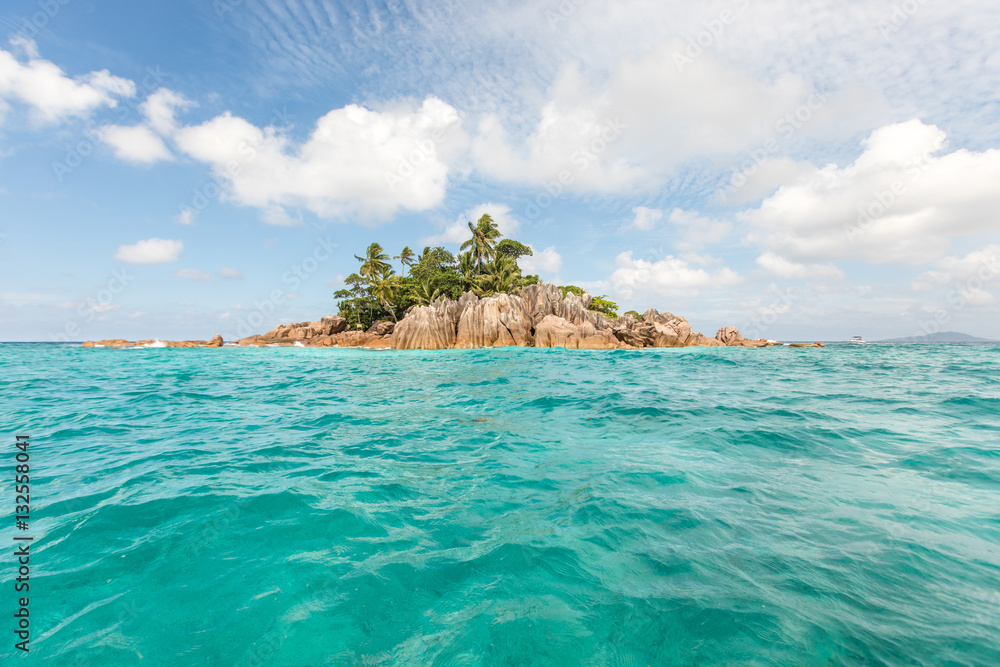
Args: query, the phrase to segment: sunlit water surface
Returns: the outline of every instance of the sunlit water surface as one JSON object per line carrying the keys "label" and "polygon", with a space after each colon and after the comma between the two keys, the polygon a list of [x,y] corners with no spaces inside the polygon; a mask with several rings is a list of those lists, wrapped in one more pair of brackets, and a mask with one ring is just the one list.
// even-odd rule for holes
{"label": "sunlit water surface", "polygon": [[[32,463],[32,653],[17,664],[96,665],[389,665],[1000,664],[1000,347],[987,345],[833,346],[823,349],[696,349],[599,352],[519,349],[403,353],[328,349],[93,349],[48,345],[2,345],[0,415],[8,435],[30,432]],[[5,558],[4,609],[13,612],[12,559]],[[13,620],[6,621],[0,659],[13,656]],[[14,450],[8,444],[2,465],[10,472]]]}

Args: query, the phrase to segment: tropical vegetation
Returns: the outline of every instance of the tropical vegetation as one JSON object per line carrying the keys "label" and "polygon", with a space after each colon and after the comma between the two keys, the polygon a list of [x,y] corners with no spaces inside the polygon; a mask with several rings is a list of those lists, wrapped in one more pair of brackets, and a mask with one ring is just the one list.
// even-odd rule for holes
{"label": "tropical vegetation", "polygon": [[[470,237],[462,246],[457,256],[442,247],[425,247],[419,256],[407,246],[394,256],[388,255],[379,243],[371,243],[363,256],[354,256],[360,264],[359,269],[344,279],[345,287],[333,294],[339,301],[340,315],[346,318],[352,328],[366,329],[379,320],[399,320],[412,307],[428,304],[440,298],[457,299],[463,292],[470,291],[481,297],[502,293],[518,293],[523,287],[539,282],[538,276],[523,274],[516,260],[533,254],[531,248],[513,239],[504,239],[491,215],[485,213],[476,223],[468,222]],[[392,261],[399,261],[400,273],[396,273]]]}
{"label": "tropical vegetation", "polygon": [[[491,216],[485,213],[476,223],[468,222],[470,238],[462,244],[457,256],[442,247],[425,247],[419,256],[406,245],[398,255],[390,256],[379,243],[370,243],[363,256],[354,255],[361,266],[344,280],[345,287],[335,292],[341,316],[346,318],[352,328],[366,329],[379,320],[399,321],[414,306],[427,305],[440,298],[456,299],[467,290],[481,297],[502,293],[518,294],[522,288],[539,282],[538,275],[523,275],[517,261],[520,257],[533,255],[530,247],[513,239],[505,239]],[[592,297],[589,309],[612,318],[617,318],[618,305],[603,295]],[[568,294],[583,295],[584,289],[574,285],[559,286],[564,298]],[[392,261],[399,261],[400,273],[396,273]]]}

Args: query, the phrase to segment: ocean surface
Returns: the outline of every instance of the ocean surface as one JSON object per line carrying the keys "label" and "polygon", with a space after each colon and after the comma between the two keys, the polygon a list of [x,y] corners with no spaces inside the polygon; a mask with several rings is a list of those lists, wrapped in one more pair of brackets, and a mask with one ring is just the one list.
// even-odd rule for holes
{"label": "ocean surface", "polygon": [[[602,352],[517,349],[423,352],[318,349],[81,349],[71,345],[0,345],[3,501],[0,663],[58,665],[1000,665],[1000,345],[846,345],[815,349],[680,349]],[[31,524],[31,581],[31,654],[14,658],[13,436],[31,434]]]}

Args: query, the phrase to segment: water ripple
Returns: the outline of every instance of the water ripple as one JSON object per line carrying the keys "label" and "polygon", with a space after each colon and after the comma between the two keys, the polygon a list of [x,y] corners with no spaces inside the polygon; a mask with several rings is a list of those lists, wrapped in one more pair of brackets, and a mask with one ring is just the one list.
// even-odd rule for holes
{"label": "water ripple", "polygon": [[1000,349],[996,346],[847,346],[813,350],[686,349],[607,352],[521,349],[394,353],[306,348],[130,351],[41,345],[0,347],[0,367],[7,382],[0,417],[19,433],[31,433],[38,569],[33,571],[34,660],[50,664],[297,665],[1000,664]]}

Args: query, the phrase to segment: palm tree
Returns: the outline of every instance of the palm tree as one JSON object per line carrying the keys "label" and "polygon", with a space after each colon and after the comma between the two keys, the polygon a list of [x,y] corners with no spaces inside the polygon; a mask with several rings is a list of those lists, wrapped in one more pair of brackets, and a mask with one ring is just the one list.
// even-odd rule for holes
{"label": "palm tree", "polygon": [[471,252],[464,252],[459,254],[458,259],[458,264],[457,269],[462,279],[464,289],[473,289],[476,284],[477,267]]}
{"label": "palm tree", "polygon": [[372,282],[371,285],[373,294],[378,301],[391,315],[394,321],[398,322],[391,302],[399,285],[399,278],[388,265]]}
{"label": "palm tree", "polygon": [[356,259],[362,263],[360,274],[370,282],[374,282],[375,278],[380,275],[386,270],[390,268],[388,263],[391,258],[383,252],[383,248],[377,243],[373,243],[367,248],[365,257],[354,256]]}
{"label": "palm tree", "polygon": [[401,275],[405,277],[406,268],[413,265],[415,256],[415,253],[407,246],[405,246],[399,255],[393,258],[401,261]]}
{"label": "palm tree", "polygon": [[478,267],[482,270],[483,265],[494,258],[496,254],[495,247],[498,240],[502,235],[499,231],[495,222],[489,214],[484,214],[475,226],[469,221],[468,226],[472,235],[471,239],[462,244],[460,251],[470,250]]}
{"label": "palm tree", "polygon": [[515,259],[499,254],[493,261],[486,265],[484,273],[476,278],[483,293],[512,293],[518,290],[522,285],[522,275]]}
{"label": "palm tree", "polygon": [[441,290],[433,287],[429,281],[421,282],[414,291],[414,300],[420,305],[428,305],[440,297],[442,294]]}

